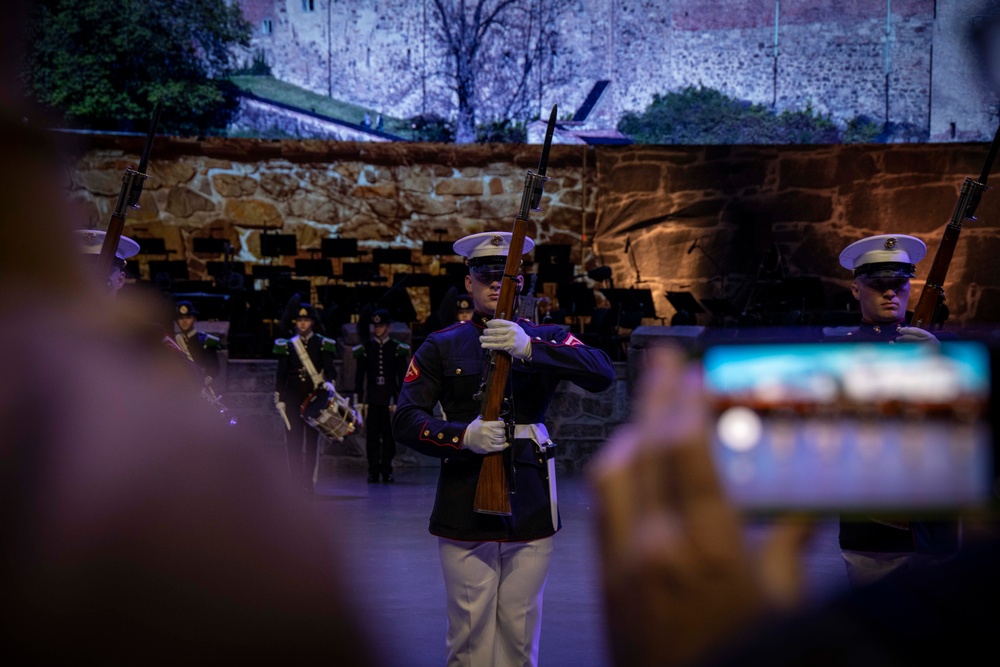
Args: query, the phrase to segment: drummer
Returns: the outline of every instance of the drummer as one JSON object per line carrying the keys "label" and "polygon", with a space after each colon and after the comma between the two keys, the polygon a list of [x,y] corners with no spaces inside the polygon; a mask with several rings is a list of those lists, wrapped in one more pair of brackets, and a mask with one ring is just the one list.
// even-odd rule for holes
{"label": "drummer", "polygon": [[273,351],[278,361],[274,399],[277,409],[283,414],[286,425],[286,450],[289,470],[293,484],[300,488],[306,496],[313,496],[318,464],[318,431],[307,425],[301,414],[301,408],[316,391],[334,393],[336,342],[319,334],[316,329],[320,326],[316,311],[311,304],[303,303],[296,308],[294,323],[296,334],[288,339],[280,338],[275,341]]}

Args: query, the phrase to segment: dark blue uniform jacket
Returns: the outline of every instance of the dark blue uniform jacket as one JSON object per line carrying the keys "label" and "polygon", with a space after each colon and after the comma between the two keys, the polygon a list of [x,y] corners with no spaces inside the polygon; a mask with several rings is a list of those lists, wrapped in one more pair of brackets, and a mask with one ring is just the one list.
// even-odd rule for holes
{"label": "dark blue uniform jacket", "polygon": [[[461,448],[466,426],[480,414],[480,404],[474,396],[479,391],[487,352],[481,348],[479,338],[487,320],[478,312],[471,321],[461,322],[429,335],[413,356],[404,381],[393,422],[395,440],[421,453],[441,459],[441,471],[429,528],[432,534],[458,540],[481,541],[519,541],[543,538],[554,534],[549,505],[547,460],[530,439],[517,439],[504,453],[513,487],[511,517],[477,513],[473,509],[482,456]],[[531,361],[513,360],[509,390],[512,397],[510,407],[515,424],[542,423],[558,382],[566,380],[594,393],[608,388],[614,380],[614,369],[606,352],[584,344],[557,325],[536,325],[522,319],[517,322],[530,335],[532,343]],[[435,407],[439,400],[445,419],[435,417]],[[509,423],[510,414],[502,418]]]}

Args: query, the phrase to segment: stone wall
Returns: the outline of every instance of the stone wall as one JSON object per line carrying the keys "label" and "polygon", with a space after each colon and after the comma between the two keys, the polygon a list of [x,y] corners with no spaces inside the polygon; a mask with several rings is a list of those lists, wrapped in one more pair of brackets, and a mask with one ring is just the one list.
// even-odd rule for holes
{"label": "stone wall", "polygon": [[[689,291],[698,299],[727,298],[744,311],[783,278],[816,278],[822,293],[799,310],[842,310],[850,275],[836,261],[841,249],[856,238],[875,233],[911,233],[925,240],[932,255],[954,208],[963,179],[979,174],[988,146],[968,143],[921,145],[644,147],[640,146],[553,146],[542,212],[532,216],[528,234],[540,243],[569,244],[576,274],[604,264],[612,268],[612,280],[595,287],[650,289],[658,318],[643,324],[664,324],[674,313],[665,292]],[[314,258],[324,237],[354,238],[365,251],[388,246],[411,248],[412,266],[382,267],[388,273],[442,274],[449,257],[422,255],[423,240],[451,240],[481,230],[510,229],[520,201],[526,171],[536,167],[539,147],[512,145],[466,146],[421,144],[157,138],[139,209],[126,218],[126,233],[136,238],[162,237],[170,257],[187,259],[191,278],[207,279],[207,257],[193,251],[194,238],[227,238],[235,249],[234,260],[248,269],[260,263],[294,265],[295,256],[264,260],[260,253],[260,233],[278,231],[296,235],[300,258]],[[1000,320],[1000,265],[992,259],[999,253],[1000,197],[988,189],[978,210],[978,220],[964,225],[946,284],[952,324],[991,324]],[[124,166],[137,163],[143,139],[136,137],[79,135],[66,184],[82,220],[105,228],[120,191]],[[434,307],[426,291],[407,288],[422,320]],[[931,265],[929,259],[919,265],[913,291],[916,295]],[[148,280],[149,255],[138,256],[140,275]],[[542,288],[554,296],[556,285],[545,283]],[[725,324],[704,317],[698,324]]]}
{"label": "stone wall", "polygon": [[[862,0],[813,0],[781,3],[776,0],[580,0],[576,2],[523,3],[545,9],[544,23],[555,26],[557,44],[534,69],[544,72],[536,107],[540,116],[556,102],[565,115],[578,108],[598,79],[613,82],[590,122],[612,129],[624,112],[644,110],[654,96],[690,85],[703,85],[755,103],[773,105],[776,110],[812,108],[841,122],[859,115],[911,125],[940,141],[989,139],[995,127],[995,93],[981,90],[979,68],[967,49],[965,30],[978,3],[967,0],[895,0],[891,3]],[[447,77],[448,61],[438,40],[430,0],[314,0],[314,11],[305,11],[300,0],[241,0],[258,29],[264,16],[274,16],[273,34],[255,33],[254,46],[265,51],[276,77],[314,91],[404,118],[430,111],[451,118],[455,105]],[[509,52],[526,46],[512,37],[491,47],[486,62],[503,63]],[[481,102],[481,122],[495,110],[487,94]],[[485,90],[490,79],[488,71],[477,83]]]}

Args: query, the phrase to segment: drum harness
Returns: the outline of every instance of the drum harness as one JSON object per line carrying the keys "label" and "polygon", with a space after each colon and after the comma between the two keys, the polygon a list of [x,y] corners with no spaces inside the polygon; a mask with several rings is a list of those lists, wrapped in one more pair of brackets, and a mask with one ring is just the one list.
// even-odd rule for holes
{"label": "drum harness", "polygon": [[324,382],[322,375],[318,372],[301,339],[297,334],[290,340],[299,357],[300,361],[312,380],[314,388],[321,386]]}

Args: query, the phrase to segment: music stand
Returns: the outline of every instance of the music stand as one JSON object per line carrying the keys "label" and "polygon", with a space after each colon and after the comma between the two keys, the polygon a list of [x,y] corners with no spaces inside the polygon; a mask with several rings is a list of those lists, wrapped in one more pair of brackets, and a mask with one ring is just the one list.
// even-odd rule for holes
{"label": "music stand", "polygon": [[290,277],[292,272],[290,267],[282,265],[270,265],[254,264],[251,270],[251,274],[254,279],[269,280],[285,277]]}
{"label": "music stand", "polygon": [[408,293],[403,283],[399,282],[391,287],[369,286],[358,288],[361,294],[361,303],[371,303],[377,308],[384,308],[389,311],[391,317],[395,321],[409,324],[417,320],[416,312]]}
{"label": "music stand", "polygon": [[245,262],[208,261],[206,264],[206,271],[208,275],[214,278],[219,278],[229,274],[235,274],[245,276],[246,272]]}
{"label": "music stand", "polygon": [[294,234],[260,234],[261,256],[268,257],[293,256],[298,254],[297,243],[296,238]]}
{"label": "music stand", "polygon": [[321,240],[321,254],[323,258],[352,258],[359,256],[357,239],[349,239],[339,238],[331,239],[325,238]]}
{"label": "music stand", "polygon": [[567,317],[592,316],[596,303],[593,289],[584,284],[571,282],[557,285],[557,297],[560,308]]}
{"label": "music stand", "polygon": [[345,282],[367,282],[376,281],[381,277],[378,273],[378,267],[375,263],[369,262],[344,262],[342,265],[342,277]]}
{"label": "music stand", "polygon": [[667,292],[666,297],[668,301],[674,308],[678,312],[685,312],[691,315],[703,314],[706,310],[700,305],[691,292],[684,292]]}
{"label": "music stand", "polygon": [[295,259],[295,269],[294,273],[299,276],[330,277],[334,276],[332,265],[330,259]]}
{"label": "music stand", "polygon": [[618,325],[623,328],[632,329],[640,325],[643,318],[657,318],[650,289],[642,289],[606,288],[601,290],[611,303],[613,308],[618,314]]}
{"label": "music stand", "polygon": [[222,254],[228,251],[230,246],[227,239],[215,238],[193,238],[193,252],[204,254]]}
{"label": "music stand", "polygon": [[566,244],[539,244],[534,247],[534,261],[539,267],[546,264],[568,264],[570,261],[571,246]]}
{"label": "music stand", "polygon": [[552,264],[545,263],[537,265],[537,279],[538,283],[552,283],[561,284],[571,282],[574,278],[575,266],[571,264]]}
{"label": "music stand", "polygon": [[139,245],[139,253],[147,255],[168,255],[163,238],[137,238],[136,241]]}
{"label": "music stand", "polygon": [[187,260],[152,260],[148,262],[150,279],[155,282],[157,277],[164,276],[170,280],[189,280],[189,274]]}
{"label": "music stand", "polygon": [[569,262],[571,247],[565,244],[539,244],[534,247],[533,258],[534,272],[539,283],[555,283],[559,284],[573,280],[576,268]]}
{"label": "music stand", "polygon": [[440,256],[445,255],[454,256],[458,256],[453,247],[453,242],[445,241],[423,241],[422,246],[422,254],[426,256]]}
{"label": "music stand", "polygon": [[412,265],[412,256],[409,248],[375,248],[372,252],[372,259],[374,264],[379,265]]}
{"label": "music stand", "polygon": [[467,265],[463,262],[447,262],[440,265],[446,276],[462,286],[459,288],[460,292],[464,292],[464,278],[468,273],[469,270]]}

